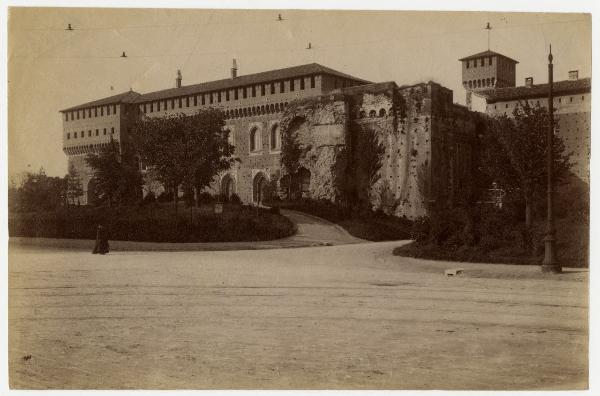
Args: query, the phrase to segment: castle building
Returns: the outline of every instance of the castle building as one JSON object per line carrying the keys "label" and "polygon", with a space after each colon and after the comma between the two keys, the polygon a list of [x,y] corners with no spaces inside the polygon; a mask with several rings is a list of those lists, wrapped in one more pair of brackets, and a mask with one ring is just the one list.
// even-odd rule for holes
{"label": "castle building", "polygon": [[[512,116],[515,107],[524,105],[548,107],[548,99],[549,87],[547,83],[539,84],[534,84],[533,77],[526,77],[522,86],[515,86],[515,70],[518,62],[497,53],[497,61],[491,60],[482,62],[482,56],[489,56],[492,51],[485,52],[461,59],[463,67],[463,85],[466,91],[468,107],[474,111],[481,112],[493,117],[501,115]],[[579,178],[589,184],[589,172],[591,121],[591,78],[580,78],[577,70],[569,71],[568,79],[555,81],[553,85],[554,104],[557,134],[564,140],[566,152],[573,152],[571,159],[573,165],[571,171]],[[489,70],[481,70],[481,63],[493,65],[495,61],[504,72],[498,75],[490,65]],[[473,62],[478,65],[481,75],[473,74]]]}
{"label": "castle building", "polygon": [[[424,215],[432,201],[451,199],[470,184],[476,133],[476,118],[464,107],[454,104],[452,91],[432,82],[400,87],[395,82],[373,83],[314,63],[248,75],[239,75],[234,61],[230,78],[186,86],[182,85],[182,74],[178,72],[174,88],[143,94],[129,92],[62,110],[64,151],[82,177],[86,203],[95,203],[93,173],[84,162],[85,154],[98,150],[112,138],[118,142],[141,117],[161,117],[177,113],[193,114],[203,107],[215,107],[223,110],[238,164],[216,177],[209,191],[226,195],[237,194],[244,203],[255,203],[263,200],[267,185],[281,185],[284,181],[280,159],[283,134],[292,134],[302,149],[299,173],[301,177],[300,189],[303,196],[337,202],[361,200],[369,202],[374,209],[412,218]],[[374,178],[362,158],[374,143],[371,136],[384,147]]]}

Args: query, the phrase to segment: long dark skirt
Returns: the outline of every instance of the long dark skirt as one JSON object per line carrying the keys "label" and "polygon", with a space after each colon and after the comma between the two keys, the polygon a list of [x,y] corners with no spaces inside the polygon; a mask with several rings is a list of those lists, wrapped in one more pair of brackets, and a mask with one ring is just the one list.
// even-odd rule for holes
{"label": "long dark skirt", "polygon": [[107,234],[105,230],[102,229],[98,230],[97,235],[95,246],[93,252],[93,254],[105,254],[109,252],[109,244]]}
{"label": "long dark skirt", "polygon": [[109,252],[109,243],[107,239],[98,239],[100,240],[96,240],[96,243],[93,252],[93,254],[105,254]]}

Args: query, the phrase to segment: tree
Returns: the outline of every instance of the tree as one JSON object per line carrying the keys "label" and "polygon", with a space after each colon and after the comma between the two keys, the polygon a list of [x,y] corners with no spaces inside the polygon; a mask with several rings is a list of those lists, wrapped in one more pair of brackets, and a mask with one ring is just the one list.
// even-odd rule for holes
{"label": "tree", "polygon": [[132,155],[132,151],[126,142],[122,142],[122,147],[115,141],[111,138],[110,142],[105,146],[100,149],[98,153],[91,153],[87,155],[85,159],[88,164],[93,170],[93,176],[96,183],[96,193],[111,206],[113,202],[124,203],[133,201],[138,199],[141,191],[141,176],[137,162]]}
{"label": "tree", "polygon": [[75,204],[83,194],[83,189],[80,177],[73,164],[69,164],[68,173],[65,177],[67,185],[66,197],[68,202],[70,201],[71,204]]}
{"label": "tree", "polygon": [[[201,110],[195,115],[176,114],[171,116],[156,118],[146,118],[137,123],[132,134],[135,148],[139,158],[155,171],[158,178],[163,184],[177,192],[180,186],[189,194],[194,190],[197,196],[199,191],[210,184],[214,177],[220,172],[227,170],[235,161],[232,156],[235,148],[228,141],[228,131],[224,129],[225,122],[223,114],[219,109],[210,109]],[[177,194],[174,193],[174,203],[177,208]]]}
{"label": "tree", "polygon": [[[549,115],[546,109],[542,107],[533,107],[526,103],[515,107],[512,118],[502,116],[489,121],[487,133],[484,137],[484,146],[482,160],[482,171],[493,181],[509,195],[517,196],[525,202],[525,233],[529,236],[533,220],[533,207],[536,200],[543,196],[546,190],[547,176],[546,162],[547,150],[546,138],[549,124]],[[564,141],[558,136],[554,137],[554,176],[556,181],[562,178],[568,173],[571,166],[570,159],[571,153],[565,153]],[[526,246],[530,243],[526,240]]]}
{"label": "tree", "polygon": [[41,167],[39,173],[26,173],[23,177],[19,186],[14,185],[9,190],[14,210],[25,211],[53,210],[63,205],[65,201],[66,193],[66,179],[59,177],[53,177],[47,176],[44,169]]}

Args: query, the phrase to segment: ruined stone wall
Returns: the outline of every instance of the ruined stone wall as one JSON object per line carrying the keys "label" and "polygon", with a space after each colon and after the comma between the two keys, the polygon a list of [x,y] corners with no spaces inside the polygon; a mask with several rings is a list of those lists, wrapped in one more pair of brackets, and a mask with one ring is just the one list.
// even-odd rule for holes
{"label": "ruined stone wall", "polygon": [[334,202],[338,202],[344,199],[347,182],[348,154],[348,130],[347,126],[348,112],[348,107],[343,95],[337,93],[300,100],[291,103],[284,113],[281,121],[281,131],[297,143],[301,150],[298,166],[304,168],[310,172],[309,196],[314,199],[325,199]]}

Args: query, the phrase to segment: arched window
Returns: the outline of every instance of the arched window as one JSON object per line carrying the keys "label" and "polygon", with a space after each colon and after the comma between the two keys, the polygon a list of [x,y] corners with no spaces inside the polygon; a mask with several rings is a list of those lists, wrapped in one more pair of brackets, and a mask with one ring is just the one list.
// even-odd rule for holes
{"label": "arched window", "polygon": [[490,80],[488,77],[486,80],[486,86],[490,86]]}
{"label": "arched window", "polygon": [[270,112],[273,113],[275,112],[275,106],[276,105],[272,104],[270,106]]}
{"label": "arched window", "polygon": [[369,117],[373,118],[376,117],[377,114],[375,110],[371,110],[369,113]]}
{"label": "arched window", "polygon": [[276,124],[271,128],[270,137],[270,146],[271,150],[275,151],[281,149],[281,136],[280,129],[278,124]]}
{"label": "arched window", "polygon": [[[260,108],[260,114],[262,115],[266,114],[265,107],[263,104]],[[263,86],[264,88],[264,85]]]}
{"label": "arched window", "polygon": [[260,143],[260,135],[259,131],[257,127],[253,127],[251,130],[250,135],[250,151],[253,152],[259,151],[261,146]]}
{"label": "arched window", "polygon": [[468,81],[468,84],[469,88],[472,88],[472,81]]}
{"label": "arched window", "polygon": [[386,115],[386,110],[382,108],[381,110],[380,108],[379,115],[381,117],[385,117]]}
{"label": "arched window", "polygon": [[275,111],[278,112],[280,111],[280,108],[279,103],[276,103],[275,106]]}

